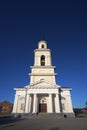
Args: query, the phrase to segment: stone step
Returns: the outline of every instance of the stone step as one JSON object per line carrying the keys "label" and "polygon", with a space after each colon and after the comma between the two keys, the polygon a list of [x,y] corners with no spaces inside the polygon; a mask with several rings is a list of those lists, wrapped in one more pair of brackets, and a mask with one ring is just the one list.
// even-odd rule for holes
{"label": "stone step", "polygon": [[41,113],[37,114],[39,115],[26,116],[26,119],[45,119],[58,118],[64,118],[63,114],[59,113],[61,114],[53,114]]}

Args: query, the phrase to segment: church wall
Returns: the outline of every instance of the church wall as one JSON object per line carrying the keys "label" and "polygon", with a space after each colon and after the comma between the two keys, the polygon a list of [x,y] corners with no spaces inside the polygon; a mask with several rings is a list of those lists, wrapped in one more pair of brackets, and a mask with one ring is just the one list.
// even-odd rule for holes
{"label": "church wall", "polygon": [[43,55],[45,56],[45,66],[50,66],[51,64],[51,55],[50,50],[48,48],[49,51],[45,51],[47,50],[44,51],[44,50],[41,51],[35,52],[35,55],[34,66],[38,66],[39,65],[40,67],[40,56]]}
{"label": "church wall", "polygon": [[33,74],[39,74],[37,73],[41,74],[45,74],[49,73],[50,74],[54,74],[54,68],[50,68],[46,67],[48,68],[40,67],[42,68],[38,67],[40,68],[37,67],[35,68],[33,68],[31,72]]}
{"label": "church wall", "polygon": [[20,108],[23,106],[20,105],[24,104],[25,106],[25,100],[21,100],[21,95],[18,99],[17,112],[20,113],[24,113],[24,109]]}
{"label": "church wall", "polygon": [[17,105],[16,112],[19,113],[24,113],[24,108],[25,110],[24,106],[25,108],[25,91],[16,91],[16,96],[18,96]]}
{"label": "church wall", "polygon": [[42,50],[36,49],[38,51],[35,51],[35,56],[39,56],[44,54],[46,56],[50,56],[51,54],[50,49],[43,50],[41,49]]}
{"label": "church wall", "polygon": [[[26,93],[26,91],[24,90],[18,90],[17,92],[16,90],[16,95],[23,95],[23,97]],[[19,87],[19,89],[20,89],[20,88]]]}
{"label": "church wall", "polygon": [[73,112],[71,99],[70,92],[69,90],[64,90],[66,91],[62,91],[61,94],[61,99],[62,111],[66,113],[72,113]]}
{"label": "church wall", "polygon": [[38,56],[35,56],[34,62],[34,66],[40,66],[40,56],[36,55]]}
{"label": "church wall", "polygon": [[55,77],[53,76],[31,76],[31,83],[39,81],[42,79],[45,79],[45,81],[50,83],[55,84]]}

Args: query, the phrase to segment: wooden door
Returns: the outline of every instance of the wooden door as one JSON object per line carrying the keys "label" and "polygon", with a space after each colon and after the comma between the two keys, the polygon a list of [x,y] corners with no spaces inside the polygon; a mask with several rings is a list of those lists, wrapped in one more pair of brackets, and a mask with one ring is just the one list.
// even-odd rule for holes
{"label": "wooden door", "polygon": [[39,104],[39,112],[42,113],[46,113],[47,111],[47,104]]}

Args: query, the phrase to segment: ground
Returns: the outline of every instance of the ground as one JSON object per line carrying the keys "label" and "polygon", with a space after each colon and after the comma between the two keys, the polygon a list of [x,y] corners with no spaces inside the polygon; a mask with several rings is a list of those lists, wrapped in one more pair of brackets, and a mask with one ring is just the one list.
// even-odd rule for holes
{"label": "ground", "polygon": [[42,119],[37,117],[38,118],[24,119],[16,119],[18,120],[14,119],[16,120],[11,119],[13,120],[8,119],[2,120],[0,122],[1,123],[0,126],[0,130],[87,130],[87,118],[46,118]]}

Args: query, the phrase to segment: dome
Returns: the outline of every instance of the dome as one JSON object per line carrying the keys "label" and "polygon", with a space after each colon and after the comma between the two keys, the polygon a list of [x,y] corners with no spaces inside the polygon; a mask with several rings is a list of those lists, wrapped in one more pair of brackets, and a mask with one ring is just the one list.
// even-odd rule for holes
{"label": "dome", "polygon": [[38,48],[41,49],[47,49],[47,42],[42,40],[38,42]]}

